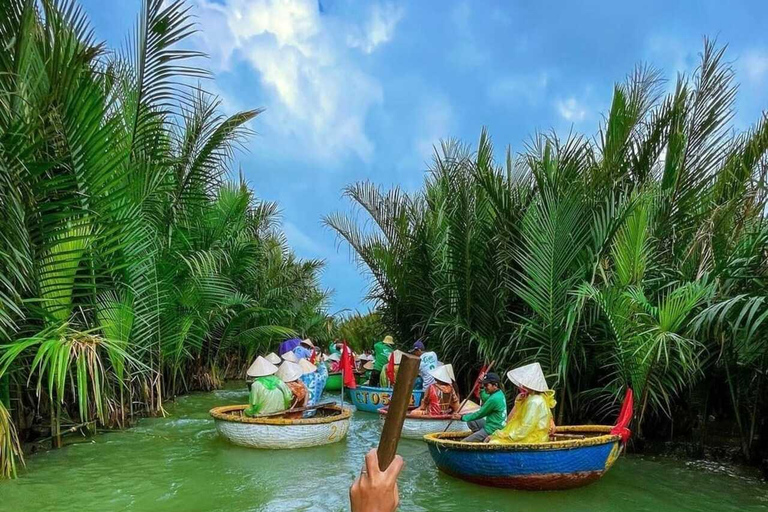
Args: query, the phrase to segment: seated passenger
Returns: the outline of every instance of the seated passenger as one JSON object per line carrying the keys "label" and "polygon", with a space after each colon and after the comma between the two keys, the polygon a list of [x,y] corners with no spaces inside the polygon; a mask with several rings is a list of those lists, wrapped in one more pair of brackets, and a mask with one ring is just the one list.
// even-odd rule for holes
{"label": "seated passenger", "polygon": [[459,412],[461,406],[459,397],[453,386],[453,379],[451,373],[451,365],[443,365],[430,371],[433,382],[427,389],[419,407],[410,414],[420,416],[439,416],[448,415]]}
{"label": "seated passenger", "polygon": [[496,444],[529,443],[543,443],[549,441],[550,434],[554,432],[554,424],[552,410],[556,404],[553,391],[548,388],[543,372],[539,363],[534,363],[510,371],[506,374],[510,381],[518,387],[519,391],[515,404],[509,416],[505,427],[497,431],[490,436],[490,442]]}
{"label": "seated passenger", "polygon": [[477,411],[467,414],[454,413],[454,419],[467,422],[472,433],[462,441],[469,442],[485,442],[488,437],[504,426],[506,414],[506,399],[503,392],[500,388],[500,380],[497,374],[492,372],[485,375],[482,381],[483,389],[481,393],[481,407]]}
{"label": "seated passenger", "polygon": [[247,376],[256,378],[252,384],[249,399],[249,407],[243,412],[247,416],[256,416],[260,414],[268,414],[286,410],[291,405],[292,397],[291,391],[280,378],[276,376],[278,368],[260,355],[247,371]]}
{"label": "seated passenger", "polygon": [[[300,365],[292,362],[286,361],[280,367],[277,374],[289,389],[292,395],[292,399],[290,405],[290,409],[296,409],[306,407],[309,396],[308,390],[304,383],[300,380],[303,372]],[[294,414],[285,414],[286,418],[301,418],[303,413],[299,412]]]}

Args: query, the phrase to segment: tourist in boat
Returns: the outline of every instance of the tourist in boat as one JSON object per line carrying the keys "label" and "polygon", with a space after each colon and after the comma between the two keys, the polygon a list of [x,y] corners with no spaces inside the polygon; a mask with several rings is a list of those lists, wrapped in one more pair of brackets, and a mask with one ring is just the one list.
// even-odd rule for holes
{"label": "tourist in boat", "polygon": [[425,351],[425,345],[420,339],[414,343],[411,353],[420,358],[419,378],[421,379],[420,387],[417,384],[417,388],[428,389],[435,381],[435,380],[431,373],[434,370],[440,365],[436,353],[432,351]]}
{"label": "tourist in boat", "polygon": [[256,416],[260,414],[268,414],[286,410],[292,403],[292,395],[290,390],[280,378],[275,375],[278,371],[278,367],[268,361],[260,355],[247,371],[247,375],[256,379],[251,385],[249,400],[249,407],[244,410],[245,416]]}
{"label": "tourist in boat", "polygon": [[299,359],[292,350],[288,352],[284,353],[282,356],[283,361],[285,361],[298,364]]}
{"label": "tourist in boat", "polygon": [[410,414],[417,416],[440,416],[458,413],[461,407],[459,397],[454,388],[451,365],[443,365],[430,371],[433,382],[427,389],[419,407]]}
{"label": "tourist in boat", "polygon": [[307,405],[314,405],[318,403],[327,379],[327,371],[321,372],[319,368],[325,369],[324,365],[317,366],[305,359],[300,359],[298,363],[302,371],[301,380],[307,388],[309,396],[307,401]]}
{"label": "tourist in boat", "polygon": [[372,360],[368,360],[363,366],[363,370],[365,371],[365,380],[368,386],[370,383],[371,378],[374,368],[374,364]]}
{"label": "tourist in boat", "polygon": [[328,362],[329,360],[329,373],[337,373],[341,371],[341,355],[338,353],[333,353],[327,357]]}
{"label": "tourist in boat", "polygon": [[265,357],[266,360],[275,365],[278,366],[283,362],[282,358],[275,353],[271,352],[266,356]]}
{"label": "tourist in boat", "polygon": [[301,340],[300,344],[295,348],[294,347],[293,352],[298,359],[304,359],[311,360],[315,346],[309,338],[305,339]]}
{"label": "tourist in boat", "polygon": [[506,374],[510,381],[518,387],[519,392],[512,410],[507,420],[506,426],[491,435],[490,443],[498,444],[529,443],[543,443],[549,441],[550,434],[554,433],[554,423],[552,410],[556,404],[553,391],[549,389],[544,375],[539,363],[534,363],[510,371]]}
{"label": "tourist in boat", "polygon": [[[301,366],[298,364],[286,361],[279,368],[277,375],[285,384],[289,388],[292,395],[292,400],[289,409],[294,409],[306,407],[309,397],[309,393],[305,384],[300,380],[303,372]],[[301,412],[296,415],[286,415],[286,418],[297,417],[301,417]]]}
{"label": "tourist in boat", "polygon": [[393,388],[395,383],[400,364],[404,353],[400,350],[396,350],[390,354],[389,361],[380,372],[380,377],[379,386],[386,388]]}
{"label": "tourist in boat", "polygon": [[486,374],[482,381],[481,406],[477,411],[463,415],[454,413],[454,419],[466,422],[473,433],[464,439],[465,442],[485,442],[491,434],[504,427],[506,416],[506,398],[500,387],[501,382],[498,374],[490,372]]}
{"label": "tourist in boat", "polygon": [[392,337],[388,335],[381,341],[377,342],[374,346],[374,369],[372,373],[370,385],[374,387],[380,386],[380,375],[383,368],[387,365],[390,355],[394,349],[394,341]]}

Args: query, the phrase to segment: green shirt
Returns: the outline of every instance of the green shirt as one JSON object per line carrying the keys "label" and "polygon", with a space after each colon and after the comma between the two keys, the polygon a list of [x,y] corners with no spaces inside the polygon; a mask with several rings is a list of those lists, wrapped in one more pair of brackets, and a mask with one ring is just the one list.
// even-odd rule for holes
{"label": "green shirt", "polygon": [[382,341],[378,341],[374,346],[374,354],[375,358],[374,363],[374,371],[381,371],[381,369],[387,365],[389,356],[395,348],[391,345],[386,344]]}
{"label": "green shirt", "polygon": [[283,411],[290,407],[292,400],[292,394],[290,390],[280,378],[273,376],[258,377],[252,384],[249,399],[250,406],[244,412],[246,416],[254,416],[260,414],[266,414]]}
{"label": "green shirt", "polygon": [[504,393],[500,390],[488,395],[480,394],[484,398],[483,403],[480,409],[472,413],[463,415],[461,420],[467,422],[482,418],[486,419],[484,430],[489,435],[504,427],[506,419],[506,399]]}

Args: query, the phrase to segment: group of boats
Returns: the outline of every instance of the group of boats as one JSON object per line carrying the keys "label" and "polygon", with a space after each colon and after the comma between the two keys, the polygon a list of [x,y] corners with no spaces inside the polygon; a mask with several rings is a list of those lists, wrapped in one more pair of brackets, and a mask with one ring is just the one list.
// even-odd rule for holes
{"label": "group of boats", "polygon": [[[463,421],[454,421],[451,416],[422,416],[408,413],[400,437],[425,441],[438,470],[454,477],[481,485],[528,490],[552,490],[579,487],[595,481],[608,471],[620,455],[625,439],[615,431],[615,427],[600,425],[558,426],[548,442],[535,444],[526,443],[508,444],[473,443],[461,441],[471,432]],[[323,403],[309,408],[298,418],[286,418],[284,414],[249,417],[244,414],[247,405],[218,406],[210,411],[220,435],[233,444],[256,449],[291,449],[312,447],[338,442],[346,438],[354,409],[334,403]],[[348,389],[348,397],[355,410],[365,413],[376,413],[384,420],[394,389],[359,385],[353,389]],[[339,373],[330,375],[326,383],[326,391],[341,390],[343,381]],[[422,390],[413,390],[411,397],[411,407],[418,407],[423,397]],[[467,412],[478,405],[470,403]]]}

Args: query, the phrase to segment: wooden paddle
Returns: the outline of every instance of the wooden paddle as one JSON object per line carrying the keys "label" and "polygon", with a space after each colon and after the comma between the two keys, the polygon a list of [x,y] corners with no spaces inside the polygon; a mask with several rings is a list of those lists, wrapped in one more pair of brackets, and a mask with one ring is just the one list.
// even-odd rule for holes
{"label": "wooden paddle", "polygon": [[317,404],[310,406],[292,409],[288,409],[283,411],[273,412],[275,413],[260,414],[253,417],[259,418],[279,416],[298,412],[302,412],[311,410],[326,406],[333,405],[337,405],[333,402],[326,402]]}
{"label": "wooden paddle", "polygon": [[404,353],[399,367],[392,397],[388,408],[377,451],[379,467],[380,471],[385,471],[393,460],[397,449],[405,417],[407,413],[414,384],[419,371],[420,358]]}
{"label": "wooden paddle", "polygon": [[[466,404],[470,399],[474,395],[475,391],[480,384],[483,379],[478,379],[470,392],[461,404],[459,410],[459,414],[463,410]],[[493,360],[486,369],[484,376],[488,374],[491,370],[495,364],[495,360]],[[445,428],[443,432],[447,432],[454,420],[452,418]]]}

